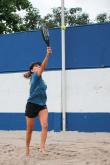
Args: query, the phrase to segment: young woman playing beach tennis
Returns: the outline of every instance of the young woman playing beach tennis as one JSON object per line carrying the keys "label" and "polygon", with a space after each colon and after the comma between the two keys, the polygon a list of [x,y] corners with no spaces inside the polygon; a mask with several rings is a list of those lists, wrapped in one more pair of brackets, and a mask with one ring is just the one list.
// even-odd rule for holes
{"label": "young woman playing beach tennis", "polygon": [[27,101],[25,113],[26,119],[26,123],[27,127],[26,132],[26,156],[29,156],[29,149],[32,133],[32,129],[33,131],[35,117],[38,116],[41,126],[42,129],[41,134],[41,138],[40,151],[44,153],[45,151],[45,144],[47,135],[48,127],[48,110],[46,104],[46,100],[47,98],[46,93],[46,89],[47,87],[45,83],[42,78],[42,74],[48,62],[48,59],[52,52],[50,47],[47,47],[47,52],[45,57],[42,63],[38,62],[32,63],[29,68],[29,71],[26,73],[24,75],[25,78],[30,78],[30,95]]}

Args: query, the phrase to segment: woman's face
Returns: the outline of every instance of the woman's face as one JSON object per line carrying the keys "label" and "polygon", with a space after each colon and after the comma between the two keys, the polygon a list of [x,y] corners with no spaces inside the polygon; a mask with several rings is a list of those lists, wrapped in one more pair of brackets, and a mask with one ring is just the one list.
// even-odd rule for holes
{"label": "woman's face", "polygon": [[39,71],[39,70],[41,66],[39,65],[35,65],[31,71],[31,72],[35,72]]}

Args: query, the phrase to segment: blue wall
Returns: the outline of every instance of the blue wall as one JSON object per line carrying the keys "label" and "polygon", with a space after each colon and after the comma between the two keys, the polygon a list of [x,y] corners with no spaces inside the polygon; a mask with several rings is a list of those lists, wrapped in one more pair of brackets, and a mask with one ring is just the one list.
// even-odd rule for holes
{"label": "blue wall", "polygon": [[[89,68],[93,68],[110,67],[110,22],[105,24],[99,24],[80,26],[74,27],[70,27],[66,29],[66,69]],[[40,31],[33,31],[29,32],[16,33],[5,35],[0,35],[0,72],[18,72],[27,70],[30,63],[34,61],[42,61],[44,57],[46,50],[46,46],[42,38]],[[67,130],[88,131],[105,131],[110,132],[110,113],[67,113]],[[53,49],[53,54],[50,58],[47,68],[47,70],[56,70],[61,69],[61,30],[58,28],[50,30],[50,36],[52,51]],[[23,113],[0,113],[0,129],[7,130],[9,129],[14,130],[25,130],[25,119]],[[52,112],[54,113],[49,113],[49,130],[53,129],[56,131],[60,131],[62,127],[61,122],[61,117],[62,117],[61,113],[56,113]],[[40,130],[40,125],[38,119],[36,119],[35,129]]]}
{"label": "blue wall", "polygon": [[[25,130],[26,128],[25,114],[23,113],[0,113],[0,130]],[[60,131],[61,129],[61,114],[59,113],[55,113],[51,112],[50,114],[49,112],[49,120],[48,118],[49,126],[49,130],[51,130]],[[35,122],[34,129],[35,130],[39,131],[41,130],[40,123],[38,119],[38,117],[37,117]]]}
{"label": "blue wall", "polygon": [[[110,132],[110,113],[67,113],[66,116],[66,130],[68,131],[72,131],[89,132]],[[25,116],[24,113],[0,113],[0,130],[25,130],[26,128]],[[49,131],[52,130],[57,131],[61,131],[62,129],[62,117],[61,113],[51,113],[53,112],[49,113],[48,121],[49,123]],[[36,118],[34,129],[35,130],[40,131],[41,129],[40,124],[38,118]]]}
{"label": "blue wall", "polygon": [[66,66],[68,69],[79,68],[91,68],[110,67],[110,24],[96,24],[92,25],[80,26],[72,28],[68,28],[66,32]]}
{"label": "blue wall", "polygon": [[[110,67],[110,23],[105,23],[107,24],[99,24],[71,27],[67,28],[66,33],[66,68],[68,69],[79,68],[89,68],[106,67]],[[0,35],[0,72],[22,71],[23,71],[27,70],[30,63],[37,60],[38,61],[42,61],[44,57],[46,50],[46,46],[42,38],[41,33],[40,31],[30,31],[32,32],[27,32],[17,33],[5,35]],[[61,69],[61,31],[59,28],[55,28],[50,30],[50,35],[51,45],[53,52],[53,54],[50,59],[47,68],[47,70],[52,70]]]}
{"label": "blue wall", "polygon": [[[27,70],[31,62],[36,61],[42,61],[46,52],[46,46],[42,38],[41,33],[40,31],[33,31],[29,32],[25,32],[17,33],[6,35],[1,35],[0,38],[0,72],[19,71],[23,71]],[[61,55],[60,57],[61,52],[61,48],[60,37],[61,39],[60,33],[60,29],[56,29],[54,30],[50,30],[50,36],[53,53],[53,54],[49,61],[47,68],[50,69],[58,69],[62,66],[60,66],[61,62]]]}

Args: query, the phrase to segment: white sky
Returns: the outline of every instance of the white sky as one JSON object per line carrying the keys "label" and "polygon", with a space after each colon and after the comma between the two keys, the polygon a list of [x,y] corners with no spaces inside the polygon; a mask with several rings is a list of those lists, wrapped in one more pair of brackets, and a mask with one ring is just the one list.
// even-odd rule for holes
{"label": "white sky", "polygon": [[[82,11],[85,12],[89,14],[90,18],[90,19],[94,20],[97,14],[103,13],[105,12],[109,14],[110,14],[110,0],[65,0],[65,7],[67,8],[76,7],[80,7],[84,10]],[[47,14],[47,13],[51,13],[52,9],[51,11],[52,8],[61,6],[61,0],[29,0],[33,5],[35,7],[39,9],[41,15],[43,16]]]}

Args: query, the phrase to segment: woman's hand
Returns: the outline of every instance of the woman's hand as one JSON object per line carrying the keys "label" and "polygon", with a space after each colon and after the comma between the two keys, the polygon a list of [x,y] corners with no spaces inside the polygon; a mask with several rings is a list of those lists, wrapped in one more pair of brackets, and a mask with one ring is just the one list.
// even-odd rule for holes
{"label": "woman's hand", "polygon": [[49,55],[49,57],[52,53],[51,47],[47,47],[47,55]]}

